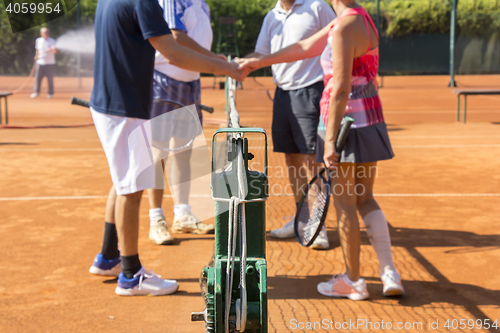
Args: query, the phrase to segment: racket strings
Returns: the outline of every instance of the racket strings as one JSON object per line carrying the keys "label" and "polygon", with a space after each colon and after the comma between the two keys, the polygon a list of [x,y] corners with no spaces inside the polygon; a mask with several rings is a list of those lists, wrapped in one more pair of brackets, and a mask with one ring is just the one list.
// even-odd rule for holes
{"label": "racket strings", "polygon": [[299,234],[301,237],[303,243],[309,243],[311,239],[315,236],[318,231],[326,206],[327,201],[326,188],[327,185],[323,181],[319,179],[318,182],[312,184],[309,189],[299,212],[298,219],[299,217]]}

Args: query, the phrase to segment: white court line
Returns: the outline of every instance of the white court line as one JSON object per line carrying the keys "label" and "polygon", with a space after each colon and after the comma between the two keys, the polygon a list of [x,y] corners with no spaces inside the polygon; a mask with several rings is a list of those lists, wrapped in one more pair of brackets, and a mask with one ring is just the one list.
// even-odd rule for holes
{"label": "white court line", "polygon": [[440,139],[457,138],[461,139],[478,138],[486,138],[490,139],[495,138],[500,138],[500,135],[421,135],[407,136],[401,135],[401,136],[394,134],[390,135],[392,139]]}
{"label": "white court line", "polygon": [[428,149],[443,148],[499,148],[500,144],[458,144],[454,145],[452,144],[448,145],[444,144],[442,145],[394,145],[391,147],[396,148],[424,148]]}
{"label": "white court line", "polygon": [[[431,144],[429,145],[393,145],[392,148],[427,148],[431,149],[442,148],[499,148],[500,144],[440,144],[436,145]],[[85,151],[94,151],[103,152],[102,148],[45,148],[35,149],[37,148],[29,149],[1,149],[0,147],[0,152],[24,152],[22,151],[31,152],[71,152],[76,151],[80,152]],[[250,146],[248,150],[262,150],[265,148],[262,146]],[[273,146],[268,146],[267,149],[272,152]],[[398,139],[402,137],[394,137],[394,139]],[[435,138],[441,138],[440,136]]]}
{"label": "white court line", "polygon": [[0,197],[0,201],[33,201],[42,200],[40,201],[49,200],[71,200],[92,199],[96,199],[107,198],[107,196],[43,196],[39,197]]}
{"label": "white court line", "polygon": [[101,148],[47,148],[17,149],[1,149],[0,147],[0,152],[24,152],[22,151],[36,152],[40,151],[41,152],[66,152],[79,151],[77,152],[86,151],[103,151],[103,149]]}
{"label": "white court line", "polygon": [[383,197],[500,197],[500,193],[380,193],[378,194],[374,194],[374,196]]}
{"label": "white court line", "polygon": [[[392,110],[394,111],[383,111],[384,114],[456,114],[457,110],[434,110],[436,111],[430,110],[419,110],[397,111]],[[496,114],[499,112],[496,110],[472,110],[473,115],[474,114]],[[469,115],[469,108],[467,111]]]}
{"label": "white court line", "polygon": [[[500,193],[377,193],[373,196],[380,197],[500,197]],[[101,199],[107,198],[107,196],[42,196],[40,197],[0,197],[0,201],[37,201],[60,200],[78,200]],[[194,195],[190,198],[211,198],[211,195]],[[290,194],[278,194],[270,196],[274,197],[278,197],[293,196]],[[171,195],[164,195],[164,197],[170,198],[174,197]]]}

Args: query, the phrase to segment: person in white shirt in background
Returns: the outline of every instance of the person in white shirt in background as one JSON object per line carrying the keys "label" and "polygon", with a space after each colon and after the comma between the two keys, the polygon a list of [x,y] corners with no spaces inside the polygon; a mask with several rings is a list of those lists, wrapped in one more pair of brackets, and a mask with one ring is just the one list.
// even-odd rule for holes
{"label": "person in white shirt in background", "polygon": [[54,84],[53,82],[56,62],[55,60],[55,56],[58,52],[56,45],[56,41],[52,38],[49,37],[49,30],[45,27],[40,29],[40,33],[41,37],[37,38],[35,44],[36,53],[35,58],[36,64],[34,92],[31,94],[31,98],[36,98],[40,94],[41,82],[43,77],[47,77],[48,85],[48,93],[47,98],[52,98],[54,93]]}
{"label": "person in white shirt in background", "polygon": [[[292,188],[296,205],[297,205],[308,182],[307,175],[311,176],[319,170],[315,160],[317,131],[320,115],[320,100],[324,89],[322,69],[319,56],[313,58],[302,60],[292,63],[285,63],[272,65],[272,70],[274,82],[277,86],[273,103],[273,111],[272,134],[274,152],[284,153],[288,171],[290,184]],[[265,17],[255,48],[255,52],[245,56],[258,58],[276,52],[311,36],[318,32],[330,23],[336,17],[332,8],[324,0],[278,0],[275,6]],[[294,238],[294,217],[281,228],[271,231],[270,235],[275,238]],[[324,227],[310,248],[321,250],[328,249],[329,245],[326,228]]]}
{"label": "person in white shirt in background", "polygon": [[[164,11],[164,17],[169,26],[176,41],[182,45],[207,56],[217,57],[228,60],[224,55],[217,55],[210,51],[213,35],[210,23],[210,10],[205,0],[158,0]],[[164,99],[173,101],[186,106],[196,104],[199,118],[202,123],[202,115],[199,106],[201,102],[201,94],[200,73],[182,69],[168,63],[160,53],[156,52],[155,68],[153,80],[153,99]],[[214,231],[214,226],[200,221],[192,214],[189,199],[190,192],[189,183],[191,175],[190,165],[191,149],[172,156],[172,181],[178,185],[171,185],[174,203],[174,219],[172,229],[173,233],[185,233],[206,234]],[[147,190],[150,207],[150,230],[149,237],[152,242],[159,245],[172,244],[173,238],[168,229],[168,225],[162,207],[163,189],[150,189]],[[160,115],[160,111],[172,111],[162,109],[157,111],[154,106],[151,111],[151,119]],[[172,105],[172,109],[177,109],[178,105]],[[182,122],[187,120],[178,119]]]}

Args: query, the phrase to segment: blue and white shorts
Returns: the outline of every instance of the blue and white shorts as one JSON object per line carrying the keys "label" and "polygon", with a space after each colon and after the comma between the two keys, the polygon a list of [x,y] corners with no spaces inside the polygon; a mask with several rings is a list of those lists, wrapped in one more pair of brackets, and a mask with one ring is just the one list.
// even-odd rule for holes
{"label": "blue and white shorts", "polygon": [[197,80],[188,82],[178,81],[160,72],[155,70],[153,77],[153,101],[158,100],[169,100],[174,102],[169,107],[155,108],[153,104],[150,114],[152,119],[153,118],[166,112],[174,110],[184,106],[195,105],[201,122],[202,122],[202,115],[200,107],[201,101],[201,84],[199,79]]}

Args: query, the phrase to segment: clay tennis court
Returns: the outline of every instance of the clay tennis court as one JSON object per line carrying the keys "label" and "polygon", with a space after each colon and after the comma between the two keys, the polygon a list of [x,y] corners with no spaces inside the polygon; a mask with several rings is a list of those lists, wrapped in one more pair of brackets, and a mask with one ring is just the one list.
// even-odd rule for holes
{"label": "clay tennis court", "polygon": [[[481,96],[468,98],[468,124],[456,123],[456,97],[447,86],[450,78],[443,76],[387,77],[380,92],[396,158],[379,164],[376,197],[389,220],[396,264],[401,274],[407,295],[399,299],[383,298],[376,256],[363,232],[361,257],[362,275],[367,281],[371,299],[361,302],[326,298],[316,293],[316,285],[343,271],[343,259],[336,231],[334,214],[331,210],[327,222],[331,247],[329,251],[315,251],[302,247],[294,240],[267,240],[269,315],[269,332],[325,332],[322,328],[300,329],[292,324],[326,320],[342,323],[361,319],[376,326],[340,329],[353,332],[415,332],[420,331],[447,332],[446,320],[489,320],[500,325],[500,171],[500,96]],[[92,124],[89,110],[68,104],[71,96],[89,99],[92,79],[84,79],[82,89],[78,89],[76,78],[56,78],[56,93],[53,100],[45,99],[44,89],[37,100],[29,99],[30,87],[9,99],[9,124],[34,128],[0,128],[0,239],[0,332],[204,332],[203,323],[190,323],[190,312],[204,309],[198,280],[202,267],[210,258],[214,236],[176,235],[174,246],[154,246],[148,239],[148,205],[145,197],[141,208],[140,254],[145,265],[164,277],[178,280],[181,290],[172,296],[126,298],[115,295],[116,280],[89,274],[88,269],[101,244],[105,199],[111,184],[107,162],[93,126],[70,126]],[[266,93],[275,94],[271,78],[248,78],[237,94],[237,105],[243,125],[262,127],[271,134],[271,101]],[[283,188],[289,179],[276,176],[272,171],[285,166],[284,156],[269,152],[271,196],[267,203],[267,231],[280,226],[293,214],[293,198],[274,189]],[[216,109],[213,115],[205,114],[205,135],[208,140],[224,119],[224,90],[211,90],[213,78],[203,78],[202,102]],[[459,87],[496,87],[500,76],[459,76]],[[22,84],[23,78],[1,77],[0,90],[14,89]],[[498,332],[495,328],[482,329],[474,322],[474,329],[449,329],[454,332]],[[408,325],[402,329],[375,328],[381,321]],[[163,204],[169,221],[173,219],[172,200],[169,196]],[[427,323],[439,320],[439,328],[430,330]]]}

